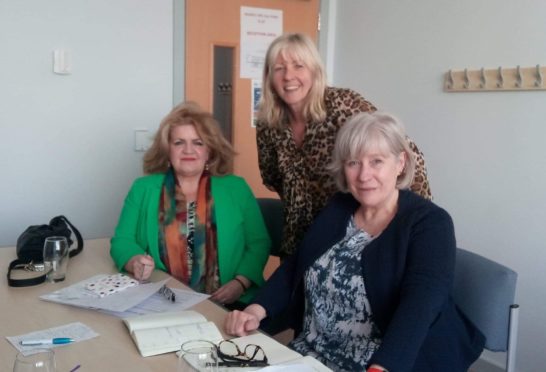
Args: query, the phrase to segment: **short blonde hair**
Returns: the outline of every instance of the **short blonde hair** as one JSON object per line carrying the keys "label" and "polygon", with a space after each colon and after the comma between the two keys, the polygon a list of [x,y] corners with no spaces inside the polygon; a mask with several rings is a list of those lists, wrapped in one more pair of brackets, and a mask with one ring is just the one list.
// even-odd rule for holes
{"label": "short blonde hair", "polygon": [[344,192],[347,192],[347,182],[345,176],[344,167],[347,160],[358,158],[371,149],[378,146],[398,157],[403,152],[405,155],[405,167],[397,179],[396,186],[399,189],[405,189],[411,186],[415,172],[416,161],[411,150],[402,124],[397,118],[390,114],[381,112],[363,112],[355,115],[349,119],[338,132],[333,152],[333,161],[328,165],[328,169],[332,175],[339,189]]}
{"label": "short blonde hair", "polygon": [[233,160],[235,153],[231,144],[225,139],[217,122],[210,113],[203,110],[196,103],[188,102],[176,106],[171,111],[161,122],[150,149],[145,153],[143,161],[143,169],[146,174],[166,172],[169,166],[169,148],[170,136],[173,128],[184,125],[192,125],[203,142],[207,147],[209,151],[208,167],[211,175],[225,175],[233,172]]}
{"label": "short blonde hair", "polygon": [[274,128],[281,128],[287,119],[288,111],[288,107],[276,92],[273,86],[273,67],[279,55],[288,56],[303,63],[311,71],[313,79],[313,83],[307,97],[303,110],[304,117],[309,121],[314,122],[320,122],[324,120],[326,116],[326,106],[324,97],[326,88],[326,77],[325,70],[318,51],[313,41],[306,35],[299,33],[286,33],[276,38],[270,45],[266,54],[263,73],[262,88],[262,94],[260,102],[259,116],[259,120]]}

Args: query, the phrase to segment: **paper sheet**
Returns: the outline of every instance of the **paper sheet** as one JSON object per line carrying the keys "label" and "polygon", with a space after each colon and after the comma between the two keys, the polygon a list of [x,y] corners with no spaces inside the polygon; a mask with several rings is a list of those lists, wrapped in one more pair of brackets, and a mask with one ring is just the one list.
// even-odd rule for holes
{"label": "paper sheet", "polygon": [[102,310],[100,311],[107,314],[122,318],[138,315],[186,310],[187,309],[207,299],[209,295],[196,292],[192,290],[186,290],[175,288],[170,288],[175,294],[176,299],[174,303],[167,299],[159,293],[156,293],[135,306],[123,312],[118,312]]}
{"label": "paper sheet", "polygon": [[272,338],[262,333],[257,333],[249,335],[231,339],[231,341],[237,344],[242,349],[249,344],[253,344],[261,346],[267,356],[268,360],[271,365],[275,365],[287,362],[301,358],[301,354],[291,349]]}
{"label": "paper sheet", "polygon": [[240,15],[240,78],[246,78],[261,79],[267,48],[272,41],[283,32],[283,14],[282,10],[274,9],[250,7],[241,6]]}
{"label": "paper sheet", "polygon": [[84,324],[79,322],[76,322],[65,325],[33,332],[17,336],[6,336],[7,340],[19,351],[26,355],[31,354],[33,350],[37,349],[63,347],[71,344],[53,345],[47,345],[25,346],[20,345],[20,340],[53,339],[51,338],[65,337],[74,339],[74,342],[80,342],[99,336],[99,334]]}
{"label": "paper sheet", "polygon": [[279,365],[266,367],[258,370],[260,372],[314,372],[318,371],[311,366],[310,366],[303,364],[292,364],[288,365]]}
{"label": "paper sheet", "polygon": [[309,356],[303,356],[297,352],[278,342],[274,339],[262,333],[257,333],[250,335],[231,339],[231,341],[237,344],[240,348],[244,348],[247,344],[253,344],[260,345],[264,351],[268,359],[270,366],[263,368],[229,368],[230,372],[246,372],[256,370],[266,372],[332,372],[332,370],[325,366],[317,360]]}
{"label": "paper sheet", "polygon": [[133,307],[155,294],[169,279],[154,283],[142,284],[102,298],[93,292],[86,289],[87,284],[91,282],[95,282],[108,274],[100,274],[62,289],[40,296],[40,299],[53,302],[80,307],[91,309],[101,309],[110,311],[121,312],[125,311]]}
{"label": "paper sheet", "polygon": [[268,372],[277,372],[281,371],[285,372],[289,371],[300,372],[333,372],[332,370],[314,358],[310,356],[304,356],[296,360],[284,363],[274,366],[267,367],[259,371]]}

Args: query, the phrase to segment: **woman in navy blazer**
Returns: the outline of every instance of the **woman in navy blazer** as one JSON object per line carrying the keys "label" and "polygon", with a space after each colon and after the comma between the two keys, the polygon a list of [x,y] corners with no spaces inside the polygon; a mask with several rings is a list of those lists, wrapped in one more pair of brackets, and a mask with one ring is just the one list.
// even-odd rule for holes
{"label": "woman in navy blazer", "polygon": [[229,313],[226,319],[226,332],[235,335],[243,335],[257,328],[261,320],[275,315],[288,308],[292,310],[296,337],[290,344],[298,352],[315,357],[335,371],[410,371],[423,372],[466,371],[483,349],[485,338],[454,304],[451,295],[453,282],[456,247],[453,223],[446,211],[406,189],[413,178],[414,160],[408,147],[401,124],[391,115],[376,112],[355,115],[341,130],[336,140],[333,162],[330,168],[342,193],[335,195],[309,229],[295,256],[285,261],[245,310]]}

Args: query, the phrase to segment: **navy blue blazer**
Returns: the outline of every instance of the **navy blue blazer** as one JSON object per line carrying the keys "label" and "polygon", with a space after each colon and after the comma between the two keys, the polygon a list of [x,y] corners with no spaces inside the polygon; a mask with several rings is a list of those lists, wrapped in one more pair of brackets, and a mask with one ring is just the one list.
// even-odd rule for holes
{"label": "navy blue blazer", "polygon": [[[397,213],[384,231],[363,250],[361,258],[362,273],[374,320],[382,334],[382,344],[370,360],[370,364],[377,363],[392,372],[414,371],[419,372],[457,372],[466,371],[472,362],[478,358],[483,349],[485,338],[455,305],[451,297],[455,264],[456,246],[453,223],[448,213],[433,203],[409,191],[400,190]],[[326,251],[344,237],[349,219],[360,205],[350,194],[337,193],[321,212],[307,232],[295,255],[284,262],[257,295],[253,302],[262,305],[270,318],[289,308],[293,317],[293,325],[297,331],[301,330],[304,306],[303,283],[304,272]]]}

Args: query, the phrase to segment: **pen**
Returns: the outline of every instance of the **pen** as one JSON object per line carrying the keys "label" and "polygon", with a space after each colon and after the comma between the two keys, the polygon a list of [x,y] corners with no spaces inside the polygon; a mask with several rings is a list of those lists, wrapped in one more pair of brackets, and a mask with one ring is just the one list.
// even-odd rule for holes
{"label": "pen", "polygon": [[20,345],[27,346],[44,345],[51,344],[66,344],[74,342],[74,339],[70,338],[52,338],[54,339],[50,339],[28,340],[22,340],[20,341]]}
{"label": "pen", "polygon": [[[140,284],[143,284],[147,282],[148,281],[143,279],[143,278],[145,270],[147,266],[151,266],[152,265],[143,264],[141,273],[139,281]],[[151,258],[152,257],[148,254],[145,254],[146,259],[147,258]]]}
{"label": "pen", "polygon": [[79,364],[77,365],[68,372],[74,372],[80,368],[82,366]]}

